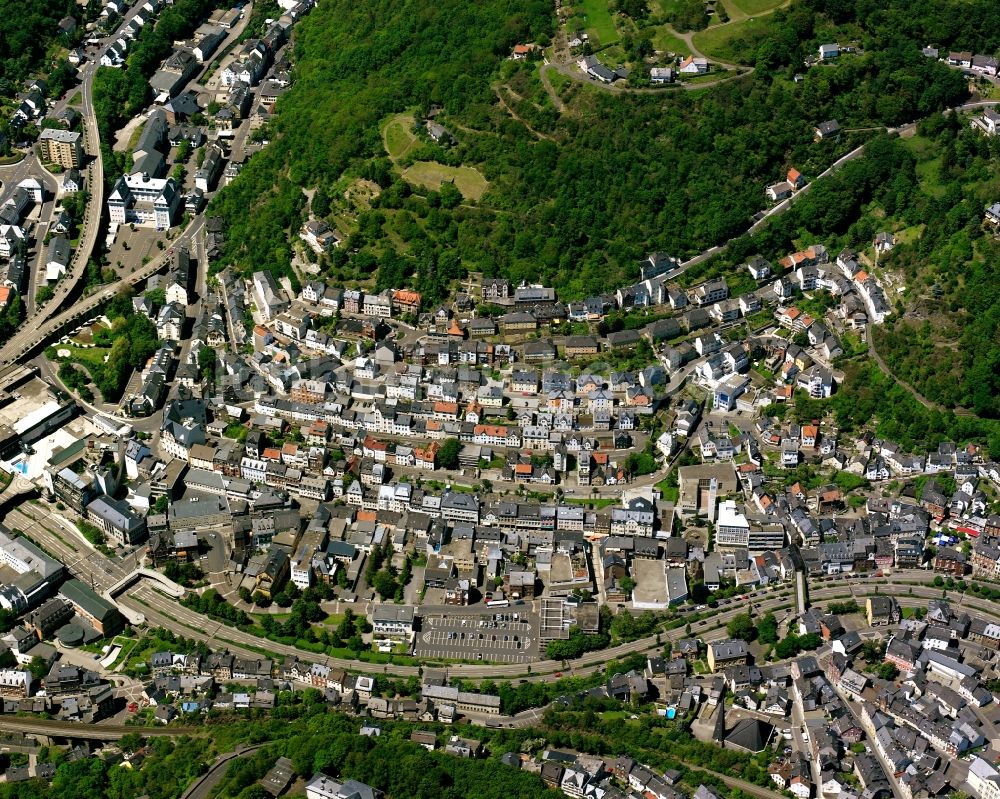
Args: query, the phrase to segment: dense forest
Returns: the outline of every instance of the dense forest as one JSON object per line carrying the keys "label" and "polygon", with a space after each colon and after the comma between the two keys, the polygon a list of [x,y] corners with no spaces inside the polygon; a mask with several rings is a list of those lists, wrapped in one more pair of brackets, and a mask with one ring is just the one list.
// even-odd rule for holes
{"label": "dense forest", "polygon": [[13,87],[40,67],[50,45],[60,37],[58,22],[69,14],[80,18],[80,10],[74,0],[0,0],[0,94],[9,95]]}
{"label": "dense forest", "polygon": [[[966,90],[961,75],[921,56],[915,41],[899,37],[887,40],[866,56],[810,75],[798,85],[777,67],[799,57],[798,49],[771,58],[776,66],[702,93],[678,92],[670,96],[574,90],[566,113],[557,115],[539,82],[534,62],[498,64],[514,41],[544,39],[550,32],[550,8],[539,2],[463,4],[448,0],[426,7],[419,2],[354,4],[342,0],[323,4],[296,28],[296,85],[282,100],[269,145],[215,201],[210,212],[223,214],[231,225],[226,260],[248,270],[265,266],[286,274],[291,253],[288,232],[303,220],[307,203],[301,187],[318,187],[324,197],[340,198],[352,179],[365,178],[379,185],[381,195],[358,215],[348,247],[334,253],[326,273],[333,280],[372,280],[382,286],[407,279],[434,301],[466,270],[554,282],[568,298],[600,290],[634,276],[638,259],[651,248],[686,256],[738,234],[763,203],[762,188],[791,165],[812,176],[870,132],[851,133],[838,143],[813,143],[812,126],[834,117],[847,129],[900,124],[961,100]],[[490,184],[478,205],[407,185],[387,159],[378,125],[394,112],[440,106],[459,143],[446,151],[425,141],[421,155],[451,165],[475,165]],[[800,7],[786,18],[800,47],[811,47],[813,10]],[[498,105],[493,83],[503,83],[506,100],[538,135],[534,135]]]}
{"label": "dense forest", "polygon": [[[747,799],[747,795],[699,768],[708,768],[764,785],[772,784],[765,768],[774,754],[769,750],[755,756],[694,740],[683,720],[670,721],[647,712],[632,721],[603,717],[602,712],[620,710],[620,702],[606,699],[575,699],[561,709],[549,708],[540,727],[509,729],[463,725],[419,724],[402,721],[380,721],[380,737],[359,736],[360,720],[328,711],[321,692],[311,688],[294,696],[283,691],[272,713],[210,714],[204,736],[143,740],[141,727],[119,742],[124,753],[143,753],[132,768],[96,758],[65,762],[65,750],[42,750],[39,761],[59,763],[51,785],[40,780],[0,785],[0,799],[127,799],[146,794],[152,799],[176,799],[196,776],[205,773],[217,752],[228,752],[240,745],[262,745],[258,749],[231,761],[212,794],[220,799],[268,799],[259,782],[280,755],[290,758],[296,778],[308,779],[319,770],[339,780],[356,779],[384,792],[388,799],[539,799],[563,795],[546,787],[539,774],[508,767],[499,760],[505,752],[538,752],[540,748],[571,749],[609,757],[628,755],[658,771],[676,767],[681,773],[682,788],[689,794],[704,783],[725,799]],[[483,759],[467,759],[438,751],[430,752],[408,739],[414,729],[435,731],[441,744],[452,734],[480,741],[488,752]]]}

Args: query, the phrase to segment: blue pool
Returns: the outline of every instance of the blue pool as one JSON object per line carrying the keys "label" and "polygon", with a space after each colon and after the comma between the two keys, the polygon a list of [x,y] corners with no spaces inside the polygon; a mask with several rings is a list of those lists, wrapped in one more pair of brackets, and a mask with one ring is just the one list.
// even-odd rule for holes
{"label": "blue pool", "polygon": [[666,710],[666,719],[674,719],[676,715],[676,709],[673,707],[668,707]]}

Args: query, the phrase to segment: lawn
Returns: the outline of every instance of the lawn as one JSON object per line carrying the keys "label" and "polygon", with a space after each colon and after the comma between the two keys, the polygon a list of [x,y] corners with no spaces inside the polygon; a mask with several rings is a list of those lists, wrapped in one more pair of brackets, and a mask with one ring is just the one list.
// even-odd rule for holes
{"label": "lawn", "polygon": [[104,366],[106,358],[110,352],[110,349],[101,347],[86,348],[69,345],[60,342],[55,347],[56,351],[67,350],[71,354],[66,358],[57,358],[58,361],[68,360],[73,363],[78,364],[86,368],[89,372],[92,367],[96,367],[99,371]]}
{"label": "lawn", "polygon": [[619,37],[609,10],[608,0],[582,0],[580,7],[586,19],[588,30],[592,38],[596,37],[598,46],[606,46],[618,41]]}
{"label": "lawn", "polygon": [[693,40],[695,47],[709,58],[732,63],[739,63],[753,52],[753,48],[746,45],[746,38],[762,37],[768,32],[770,21],[766,18],[761,19],[749,19],[739,22],[712,27],[694,34]]}
{"label": "lawn", "polygon": [[679,487],[669,485],[669,479],[665,479],[656,484],[656,488],[661,491],[663,501],[676,503],[679,499]]}
{"label": "lawn", "polygon": [[785,4],[788,0],[729,0],[729,2],[751,17],[758,14],[771,11]]}
{"label": "lawn", "polygon": [[409,182],[434,190],[440,189],[441,185],[446,182],[452,182],[459,190],[466,199],[479,200],[485,192],[489,184],[483,175],[475,168],[466,166],[454,167],[440,164],[436,162],[418,161],[403,171],[402,176]]}
{"label": "lawn", "polygon": [[397,160],[405,156],[418,142],[417,138],[413,130],[414,118],[411,113],[401,113],[391,118],[387,123],[383,131],[383,139],[385,148],[391,159]]}
{"label": "lawn", "polygon": [[673,33],[668,26],[664,25],[657,28],[653,36],[652,41],[654,48],[659,52],[670,52],[679,55],[685,56],[690,55],[690,51],[685,42]]}
{"label": "lawn", "polygon": [[564,501],[568,504],[587,506],[592,506],[596,509],[602,509],[617,504],[619,500],[612,498],[606,498],[586,499],[571,497],[565,497]]}

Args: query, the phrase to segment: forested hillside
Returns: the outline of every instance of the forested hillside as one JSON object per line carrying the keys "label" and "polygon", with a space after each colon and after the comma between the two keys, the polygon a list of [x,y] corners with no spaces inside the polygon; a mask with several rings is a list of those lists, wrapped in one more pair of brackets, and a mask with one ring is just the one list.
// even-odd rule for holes
{"label": "forested hillside", "polygon": [[74,14],[79,18],[80,12],[74,0],[0,0],[0,85],[7,81],[4,93],[40,66],[48,47],[59,36],[58,23],[65,16]]}
{"label": "forested hillside", "polygon": [[[513,42],[547,39],[552,5],[534,0],[464,4],[457,0],[359,3],[329,0],[301,24],[297,37],[297,83],[280,104],[271,143],[217,199],[210,212],[223,214],[231,226],[227,259],[247,270],[265,266],[283,273],[289,261],[288,230],[301,223],[306,209],[301,187],[316,187],[337,200],[353,177],[366,177],[379,184],[383,194],[358,216],[347,256],[338,250],[327,274],[332,279],[372,278],[379,267],[393,277],[416,273],[411,282],[433,300],[445,293],[448,282],[468,268],[520,279],[550,280],[568,298],[607,288],[635,274],[637,259],[652,248],[687,256],[740,232],[763,203],[763,188],[791,165],[814,175],[870,131],[845,136],[839,144],[812,142],[812,126],[828,118],[837,117],[845,128],[900,123],[962,99],[965,82],[953,71],[921,57],[912,40],[897,39],[860,61],[795,84],[784,74],[758,69],[753,76],[700,93],[614,95],[585,87],[573,91],[566,112],[558,115],[538,82],[536,63],[500,64]],[[379,129],[380,121],[407,108],[426,109],[435,104],[443,107],[443,120],[455,133],[459,145],[446,152],[426,144],[423,151],[438,162],[478,166],[490,184],[478,205],[410,187],[388,163]],[[497,102],[494,85],[499,84],[506,103],[537,132],[532,133]]]}

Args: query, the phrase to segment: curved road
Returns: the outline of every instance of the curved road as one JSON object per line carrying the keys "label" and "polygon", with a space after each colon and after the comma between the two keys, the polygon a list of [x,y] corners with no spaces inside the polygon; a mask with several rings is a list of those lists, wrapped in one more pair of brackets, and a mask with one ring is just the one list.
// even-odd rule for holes
{"label": "curved road", "polygon": [[[93,312],[102,304],[116,295],[121,289],[133,286],[144,281],[166,267],[169,256],[166,251],[146,265],[113,283],[105,284],[97,291],[85,297],[66,310],[42,321],[41,312],[33,319],[23,324],[16,334],[0,349],[0,366],[14,363],[40,347],[50,338],[58,335],[71,324]],[[171,245],[176,246],[193,240],[204,224],[204,217],[200,216],[194,219],[185,230]],[[55,308],[55,300],[45,308]]]}
{"label": "curved road", "polygon": [[[329,657],[258,637],[209,619],[174,602],[144,584],[121,596],[119,601],[144,614],[149,624],[170,628],[185,636],[204,641],[211,647],[227,646],[233,652],[246,656],[259,656],[261,649],[282,656],[290,655],[349,671],[378,672],[380,666],[355,660]],[[470,679],[500,678],[544,681],[563,671],[584,675],[603,668],[607,661],[635,653],[645,653],[662,648],[656,635],[607,649],[589,653],[564,665],[561,661],[544,660],[531,664],[451,664],[446,667],[452,675]],[[827,582],[815,582],[809,594],[813,600],[831,599],[860,586],[869,594],[877,587],[881,592],[894,595],[902,604],[939,597],[942,590],[925,586],[937,575],[930,572],[909,570],[893,573],[891,582],[879,582],[877,578],[862,578],[855,575],[845,575]],[[736,615],[750,609],[748,605],[737,600],[724,604],[712,617],[692,623],[692,634],[711,640],[725,635],[724,625]],[[789,586],[782,586],[776,591],[761,590],[750,595],[759,606],[757,612],[782,609],[793,605]],[[406,677],[420,674],[420,667],[388,664],[381,666],[383,674]],[[683,627],[658,634],[662,641],[685,636]],[[1000,619],[1000,604],[982,602],[990,607],[982,611]],[[915,585],[906,584],[902,580],[915,581]]]}

